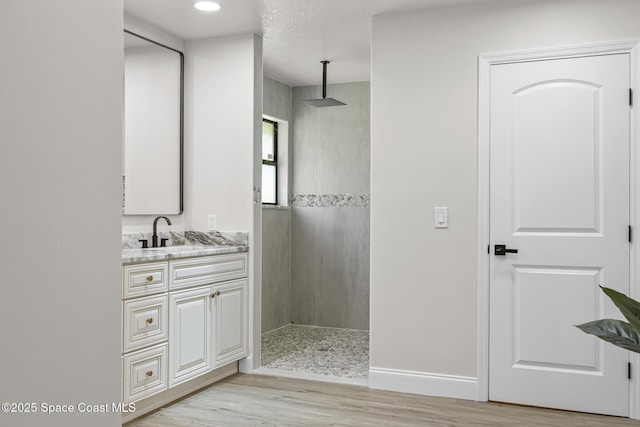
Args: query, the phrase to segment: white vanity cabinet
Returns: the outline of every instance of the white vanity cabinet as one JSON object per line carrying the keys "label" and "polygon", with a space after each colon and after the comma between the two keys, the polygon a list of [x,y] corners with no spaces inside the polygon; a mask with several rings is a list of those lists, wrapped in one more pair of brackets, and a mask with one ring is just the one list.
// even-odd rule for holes
{"label": "white vanity cabinet", "polygon": [[179,384],[217,367],[237,360],[247,355],[247,258],[246,253],[223,255],[170,261],[169,266],[171,281],[169,295],[170,316],[169,371],[169,382],[170,386]]}
{"label": "white vanity cabinet", "polygon": [[123,401],[127,403],[134,402],[180,385],[218,368],[248,356],[248,307],[247,252],[174,259],[166,261],[123,265],[123,299],[122,303],[123,319],[122,349],[123,359]]}
{"label": "white vanity cabinet", "polygon": [[129,403],[166,390],[168,386],[167,354],[168,320],[167,292],[168,288],[168,267],[166,262],[129,265],[124,265],[123,270],[122,332],[123,388],[123,402]]}

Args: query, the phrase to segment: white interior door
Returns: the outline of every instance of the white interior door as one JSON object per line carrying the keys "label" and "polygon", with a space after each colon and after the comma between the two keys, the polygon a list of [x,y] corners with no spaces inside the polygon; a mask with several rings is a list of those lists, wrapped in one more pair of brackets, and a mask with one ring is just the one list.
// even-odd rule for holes
{"label": "white interior door", "polygon": [[[606,414],[628,416],[628,353],[578,330],[574,325],[605,317],[621,317],[599,288],[599,284],[629,293],[629,156],[630,110],[628,98],[630,83],[628,54],[618,54],[493,65],[491,69],[490,246],[490,351],[489,396],[491,400]],[[519,252],[494,255],[498,243]]]}

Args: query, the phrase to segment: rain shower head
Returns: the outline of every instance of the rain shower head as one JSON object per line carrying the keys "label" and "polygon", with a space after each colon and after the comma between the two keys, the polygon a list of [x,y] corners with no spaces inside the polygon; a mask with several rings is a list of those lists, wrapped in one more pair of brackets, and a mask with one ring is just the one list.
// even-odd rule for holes
{"label": "rain shower head", "polygon": [[315,107],[324,107],[339,106],[343,106],[347,104],[332,98],[323,98],[321,99],[315,99],[303,100],[306,102]]}
{"label": "rain shower head", "polygon": [[326,97],[326,87],[327,65],[331,61],[324,60],[320,62],[323,64],[323,74],[322,95],[322,99],[315,99],[303,100],[315,107],[323,107],[342,106],[347,105],[342,102],[335,99]]}

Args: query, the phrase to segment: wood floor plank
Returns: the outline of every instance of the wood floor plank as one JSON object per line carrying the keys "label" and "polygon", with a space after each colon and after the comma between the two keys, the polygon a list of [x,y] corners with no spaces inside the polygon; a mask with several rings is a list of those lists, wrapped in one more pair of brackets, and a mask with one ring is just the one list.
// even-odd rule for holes
{"label": "wood floor plank", "polygon": [[452,426],[505,427],[606,427],[640,426],[640,421],[628,419],[505,404],[491,402],[487,403],[374,390],[365,387],[270,376],[237,374],[167,407],[128,423],[126,427],[167,427],[190,426],[225,427],[274,426],[292,427],[317,426],[372,427],[388,426],[401,427],[415,426],[438,427]]}

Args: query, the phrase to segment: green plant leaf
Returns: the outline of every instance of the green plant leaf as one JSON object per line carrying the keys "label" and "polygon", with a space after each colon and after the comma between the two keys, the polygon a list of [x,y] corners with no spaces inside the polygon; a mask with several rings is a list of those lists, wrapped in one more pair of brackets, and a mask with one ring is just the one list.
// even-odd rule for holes
{"label": "green plant leaf", "polygon": [[627,320],[636,331],[640,332],[640,303],[625,295],[612,289],[600,286],[603,291],[614,303]]}
{"label": "green plant leaf", "polygon": [[588,334],[592,334],[605,341],[633,352],[640,353],[640,335],[630,324],[620,320],[614,319],[602,319],[589,322],[575,326]]}

